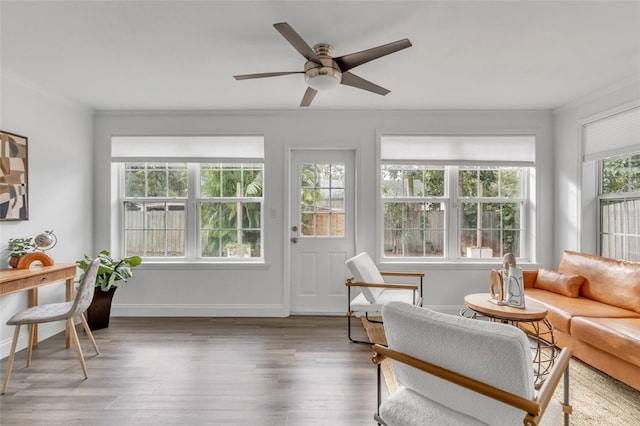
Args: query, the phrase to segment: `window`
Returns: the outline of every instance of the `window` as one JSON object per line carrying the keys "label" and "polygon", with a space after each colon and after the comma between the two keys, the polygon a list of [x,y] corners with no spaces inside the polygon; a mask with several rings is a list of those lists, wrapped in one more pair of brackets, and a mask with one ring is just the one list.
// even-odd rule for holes
{"label": "window", "polygon": [[[121,226],[120,245],[125,256],[137,255],[149,258],[166,258],[196,261],[239,261],[263,259],[263,216],[264,212],[262,146],[261,138],[224,137],[192,137],[178,138],[125,137],[112,139],[112,159],[119,181],[118,216]],[[201,157],[192,156],[197,151]],[[124,156],[116,153],[125,152]]]}
{"label": "window", "polygon": [[384,254],[388,257],[443,257],[445,247],[445,168],[416,165],[382,165],[382,192],[384,216]]}
{"label": "window", "polygon": [[[583,181],[582,188],[586,213],[585,230],[592,229],[591,233],[584,231],[583,250],[592,250],[603,256],[640,262],[640,107],[636,105],[624,105],[583,123]],[[597,206],[587,210],[586,206]]]}
{"label": "window", "polygon": [[600,188],[598,200],[600,217],[599,238],[599,251],[602,256],[636,261],[640,261],[640,152],[610,157],[600,160]]}
{"label": "window", "polygon": [[345,164],[303,163],[300,170],[301,188],[300,198],[301,206],[300,211],[301,215],[300,222],[302,226],[301,232],[303,236],[327,237],[344,237],[345,202],[344,198],[345,190],[344,174],[345,170]]}
{"label": "window", "polygon": [[506,253],[512,253],[518,258],[525,258],[530,244],[527,240],[527,225],[530,221],[529,185],[533,185],[533,156],[535,139],[531,136],[382,136],[381,141],[381,171],[380,184],[382,236],[382,257],[388,259],[430,259],[451,260],[465,258],[500,258]]}
{"label": "window", "polygon": [[513,253],[516,258],[521,257],[521,247],[520,243],[523,232],[522,226],[524,222],[523,215],[526,209],[526,201],[523,196],[526,168],[512,167],[467,167],[459,167],[459,178],[458,203],[460,207],[460,217],[459,224],[461,257],[501,257],[507,253]]}
{"label": "window", "polygon": [[122,199],[124,221],[123,232],[125,252],[126,256],[138,255],[148,257],[172,257],[185,256],[186,224],[186,205],[188,200],[187,169],[187,163],[124,163],[124,193]]}

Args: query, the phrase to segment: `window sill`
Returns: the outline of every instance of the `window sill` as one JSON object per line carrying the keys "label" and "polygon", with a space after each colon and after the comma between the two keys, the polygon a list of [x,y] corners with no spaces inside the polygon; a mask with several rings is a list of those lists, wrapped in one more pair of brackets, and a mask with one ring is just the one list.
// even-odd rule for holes
{"label": "window sill", "polygon": [[257,261],[227,261],[223,262],[219,261],[214,262],[206,261],[182,260],[155,260],[143,259],[142,264],[135,269],[138,270],[217,270],[242,270],[269,269],[271,264],[263,260]]}
{"label": "window sill", "polygon": [[[383,268],[387,267],[391,268],[406,267],[413,270],[414,269],[426,268],[434,270],[448,270],[452,269],[463,270],[477,270],[502,269],[502,259],[480,260],[470,261],[466,260],[423,260],[419,261],[415,260],[401,260],[389,261],[388,259],[379,261],[378,265]],[[542,265],[532,262],[523,260],[516,265],[526,270],[539,269]]]}

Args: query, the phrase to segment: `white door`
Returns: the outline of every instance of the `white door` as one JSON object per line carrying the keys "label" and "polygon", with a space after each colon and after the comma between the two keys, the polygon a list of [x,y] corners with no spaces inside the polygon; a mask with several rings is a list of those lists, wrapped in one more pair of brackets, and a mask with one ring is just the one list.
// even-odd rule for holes
{"label": "white door", "polygon": [[351,150],[294,150],[291,156],[291,178],[289,240],[290,249],[291,313],[322,314],[347,313],[347,292],[344,283],[346,275],[345,261],[355,253],[355,152]]}

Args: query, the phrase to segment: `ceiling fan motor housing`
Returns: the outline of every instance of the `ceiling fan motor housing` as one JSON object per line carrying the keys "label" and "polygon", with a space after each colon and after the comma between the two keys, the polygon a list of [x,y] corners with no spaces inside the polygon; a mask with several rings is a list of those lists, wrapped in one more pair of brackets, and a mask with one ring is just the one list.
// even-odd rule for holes
{"label": "ceiling fan motor housing", "polygon": [[316,44],[313,49],[322,65],[312,61],[307,61],[304,68],[305,72],[305,82],[314,89],[319,90],[325,90],[336,87],[340,84],[342,77],[342,73],[339,67],[332,57],[333,51],[332,45],[324,44]]}

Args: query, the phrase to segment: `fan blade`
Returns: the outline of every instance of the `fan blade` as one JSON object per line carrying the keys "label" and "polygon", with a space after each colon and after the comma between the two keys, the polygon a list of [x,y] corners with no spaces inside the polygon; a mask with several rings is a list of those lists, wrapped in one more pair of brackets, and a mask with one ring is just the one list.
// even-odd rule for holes
{"label": "fan blade", "polygon": [[304,57],[308,60],[316,63],[322,66],[322,63],[313,50],[291,26],[285,22],[273,24],[274,26],[293,47]]}
{"label": "fan blade", "polygon": [[338,65],[343,73],[353,68],[381,57],[412,46],[411,42],[407,39],[403,39],[383,45],[369,49],[335,58],[333,59]]}
{"label": "fan blade", "polygon": [[278,76],[294,74],[304,74],[304,72],[302,71],[297,71],[293,72],[278,72],[262,73],[252,74],[240,75],[236,75],[233,77],[237,80],[244,80],[248,79],[261,78]]}
{"label": "fan blade", "polygon": [[343,72],[342,75],[341,84],[350,86],[382,95],[383,96],[391,92],[390,91],[369,81],[355,75],[350,72]]}
{"label": "fan blade", "polygon": [[300,107],[307,107],[310,105],[318,91],[310,87],[307,87],[307,88],[300,104]]}

